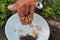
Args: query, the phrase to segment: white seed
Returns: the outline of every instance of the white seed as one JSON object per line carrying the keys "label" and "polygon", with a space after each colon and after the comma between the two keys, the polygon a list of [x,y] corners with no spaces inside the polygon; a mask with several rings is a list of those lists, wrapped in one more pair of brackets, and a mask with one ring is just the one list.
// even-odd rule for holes
{"label": "white seed", "polygon": [[30,27],[33,27],[35,25],[31,24],[30,23]]}
{"label": "white seed", "polygon": [[28,15],[28,19],[30,16],[31,15]]}
{"label": "white seed", "polygon": [[38,34],[38,32],[33,29],[32,28],[32,32],[34,36],[37,36]]}
{"label": "white seed", "polygon": [[24,19],[24,17],[20,18],[23,19]]}
{"label": "white seed", "polygon": [[24,31],[22,29],[18,29],[20,30],[18,31],[22,33]]}
{"label": "white seed", "polygon": [[27,24],[29,22],[27,18],[26,21]]}
{"label": "white seed", "polygon": [[29,18],[29,21],[31,21],[31,18]]}
{"label": "white seed", "polygon": [[36,37],[34,34],[33,37]]}
{"label": "white seed", "polygon": [[33,28],[32,31],[33,35],[35,35],[35,30]]}
{"label": "white seed", "polygon": [[27,17],[25,17],[26,24],[27,23],[29,22]]}
{"label": "white seed", "polygon": [[36,37],[38,34],[38,32],[36,30],[35,33]]}
{"label": "white seed", "polygon": [[37,25],[36,28],[39,32],[40,30],[43,28]]}

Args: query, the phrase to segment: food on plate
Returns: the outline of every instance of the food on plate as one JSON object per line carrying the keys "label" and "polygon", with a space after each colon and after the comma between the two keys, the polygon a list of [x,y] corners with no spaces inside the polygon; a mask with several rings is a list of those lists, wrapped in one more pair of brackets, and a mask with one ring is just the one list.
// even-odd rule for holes
{"label": "food on plate", "polygon": [[[29,31],[28,31],[24,29],[20,29],[18,30],[20,34],[21,33],[19,36],[20,40],[37,40],[39,32],[39,31],[43,28],[38,25],[34,26],[33,24],[28,24],[30,25],[29,29],[30,27]],[[30,33],[31,31],[32,35]]]}
{"label": "food on plate", "polygon": [[[26,31],[26,33],[24,29],[19,29],[18,32],[22,34],[19,35],[20,40],[36,40],[38,36],[38,31],[42,30],[42,27],[38,25],[36,26],[32,25],[34,24],[29,24],[31,29],[32,30],[29,31]],[[29,32],[31,31],[32,33],[32,34],[31,36]],[[25,32],[26,36],[23,35],[24,31]],[[14,30],[16,33],[16,28]],[[31,28],[31,27],[32,27],[33,28]],[[37,28],[34,28],[35,27]]]}
{"label": "food on plate", "polygon": [[32,29],[33,36],[35,37],[39,34],[38,33],[36,30]]}
{"label": "food on plate", "polygon": [[26,26],[29,22],[27,15],[25,18],[26,24]]}
{"label": "food on plate", "polygon": [[34,27],[34,25],[32,24],[30,24],[30,27]]}
{"label": "food on plate", "polygon": [[39,32],[40,30],[43,28],[37,25],[36,28]]}
{"label": "food on plate", "polygon": [[23,19],[24,19],[24,17],[20,18]]}
{"label": "food on plate", "polygon": [[22,29],[18,29],[20,30],[18,31],[22,33],[24,31]]}

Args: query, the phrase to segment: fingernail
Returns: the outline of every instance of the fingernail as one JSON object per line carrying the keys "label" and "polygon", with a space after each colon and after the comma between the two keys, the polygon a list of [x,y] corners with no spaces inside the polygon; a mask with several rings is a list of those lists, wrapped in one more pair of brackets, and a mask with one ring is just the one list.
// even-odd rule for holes
{"label": "fingernail", "polygon": [[9,7],[8,5],[8,9],[12,8],[13,6],[14,5],[10,5]]}

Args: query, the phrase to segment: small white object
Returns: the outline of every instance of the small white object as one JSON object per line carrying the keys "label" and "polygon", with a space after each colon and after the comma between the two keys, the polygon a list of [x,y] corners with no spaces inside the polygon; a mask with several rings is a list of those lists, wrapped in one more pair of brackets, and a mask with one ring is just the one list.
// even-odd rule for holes
{"label": "small white object", "polygon": [[[32,30],[30,26],[31,25],[22,25],[18,16],[18,13],[17,13],[13,15],[12,15],[8,20],[5,27],[5,33],[8,39],[9,40],[20,40],[19,37],[19,35],[24,34],[22,35],[26,36],[25,32],[30,32],[28,33],[31,35],[32,35],[31,31],[32,33],[31,29]],[[36,13],[34,13],[34,18],[32,22],[32,24],[35,26],[32,28],[35,28],[33,29],[37,31],[36,29],[36,25],[38,25],[42,27],[42,29],[43,30],[39,31],[38,32],[38,36],[37,40],[48,40],[50,34],[50,30],[48,25],[44,18],[43,18],[39,15]],[[21,33],[17,30],[22,29],[23,29],[24,32],[22,33]],[[16,27],[16,33],[14,30]]]}
{"label": "small white object", "polygon": [[43,4],[41,2],[37,2],[36,4],[36,8],[41,9],[43,8]]}

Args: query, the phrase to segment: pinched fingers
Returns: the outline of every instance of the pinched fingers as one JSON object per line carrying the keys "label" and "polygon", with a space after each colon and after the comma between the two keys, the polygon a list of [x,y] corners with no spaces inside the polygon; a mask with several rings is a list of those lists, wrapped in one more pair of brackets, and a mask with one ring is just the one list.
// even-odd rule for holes
{"label": "pinched fingers", "polygon": [[17,10],[17,8],[16,4],[11,4],[13,5],[9,5],[8,8],[10,10]]}
{"label": "pinched fingers", "polygon": [[[26,24],[26,22],[24,17],[25,17],[25,13],[27,15],[28,13],[31,14],[28,16],[29,17],[29,23],[31,23],[33,19],[34,8],[36,1],[31,1],[31,0],[27,1],[27,0],[24,0],[24,1],[22,0],[17,1],[15,4],[12,4],[12,5],[8,6],[8,9],[10,9],[10,10],[17,10],[21,23],[24,25]],[[30,4],[27,4],[28,3],[30,2]],[[29,9],[29,6],[30,6],[30,9]],[[24,6],[25,4],[26,6]],[[27,4],[27,5],[26,4]]]}
{"label": "pinched fingers", "polygon": [[24,19],[25,15],[24,17],[25,10],[25,6],[21,7],[21,8],[17,10],[19,17],[20,20],[23,25],[26,25],[25,18]]}
{"label": "pinched fingers", "polygon": [[23,6],[24,5],[28,4],[32,2],[34,2],[34,0],[28,0],[30,1],[24,0],[17,0],[17,2],[9,6],[8,5],[8,9],[13,10],[17,10]]}
{"label": "pinched fingers", "polygon": [[31,24],[34,16],[34,6],[30,6],[30,13],[29,20],[29,24]]}
{"label": "pinched fingers", "polygon": [[34,2],[30,3],[30,22],[29,22],[31,25],[34,15],[34,10],[36,2],[35,0]]}
{"label": "pinched fingers", "polygon": [[24,14],[28,15],[29,9],[29,4],[26,4],[26,13]]}

